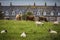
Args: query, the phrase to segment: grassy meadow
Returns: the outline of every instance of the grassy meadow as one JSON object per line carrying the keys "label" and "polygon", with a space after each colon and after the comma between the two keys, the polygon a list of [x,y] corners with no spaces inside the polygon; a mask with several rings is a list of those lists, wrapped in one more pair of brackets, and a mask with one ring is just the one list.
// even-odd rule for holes
{"label": "grassy meadow", "polygon": [[[0,31],[4,29],[5,29],[9,32],[2,34],[0,32],[0,40],[60,40],[60,23],[59,25],[55,25],[51,22],[44,22],[44,24],[42,25],[36,26],[35,22],[33,21],[24,21],[10,20],[0,20]],[[57,34],[50,34],[48,31],[48,29],[52,29],[58,32]],[[27,36],[26,38],[19,37],[21,36],[19,35],[23,32],[26,32]]]}

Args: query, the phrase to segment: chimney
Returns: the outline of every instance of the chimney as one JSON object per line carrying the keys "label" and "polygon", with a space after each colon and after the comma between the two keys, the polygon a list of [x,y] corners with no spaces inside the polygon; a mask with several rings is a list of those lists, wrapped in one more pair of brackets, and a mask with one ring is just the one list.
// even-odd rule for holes
{"label": "chimney", "polygon": [[57,5],[55,1],[55,3],[55,8]]}
{"label": "chimney", "polygon": [[1,3],[0,1],[0,5],[1,7]]}
{"label": "chimney", "polygon": [[45,1],[45,6],[47,6],[47,3]]}
{"label": "chimney", "polygon": [[12,6],[12,2],[10,2],[10,6]]}
{"label": "chimney", "polygon": [[36,6],[35,2],[34,1],[34,6]]}

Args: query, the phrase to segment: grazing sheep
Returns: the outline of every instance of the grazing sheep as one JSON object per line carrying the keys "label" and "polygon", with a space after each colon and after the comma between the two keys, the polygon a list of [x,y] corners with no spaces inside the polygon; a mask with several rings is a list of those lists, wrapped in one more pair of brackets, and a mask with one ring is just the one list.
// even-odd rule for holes
{"label": "grazing sheep", "polygon": [[49,29],[49,31],[50,33],[57,34],[57,32],[53,30]]}
{"label": "grazing sheep", "polygon": [[59,24],[59,22],[57,21],[55,21],[54,24]]}
{"label": "grazing sheep", "polygon": [[7,30],[3,30],[2,29],[1,34],[3,33],[7,33]]}
{"label": "grazing sheep", "polygon": [[24,31],[21,35],[21,37],[26,37],[26,33]]}
{"label": "grazing sheep", "polygon": [[37,24],[35,25],[43,25],[44,23],[38,21],[34,22]]}

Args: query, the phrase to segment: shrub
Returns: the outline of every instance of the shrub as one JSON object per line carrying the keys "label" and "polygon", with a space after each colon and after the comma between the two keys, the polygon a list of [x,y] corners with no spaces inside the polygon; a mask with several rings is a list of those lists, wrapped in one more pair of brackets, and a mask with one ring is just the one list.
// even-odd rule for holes
{"label": "shrub", "polygon": [[23,14],[22,17],[23,20],[26,20],[27,15],[25,14]]}
{"label": "shrub", "polygon": [[31,12],[27,12],[26,14],[27,16],[32,15],[34,14]]}

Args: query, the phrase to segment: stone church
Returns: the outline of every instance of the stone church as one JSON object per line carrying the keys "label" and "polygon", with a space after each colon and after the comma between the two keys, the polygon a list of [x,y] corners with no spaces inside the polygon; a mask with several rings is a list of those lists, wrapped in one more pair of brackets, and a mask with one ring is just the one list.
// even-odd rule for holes
{"label": "stone church", "polygon": [[47,6],[47,5],[46,1],[44,6],[39,6],[41,5],[37,6],[35,3],[35,1],[33,5],[21,5],[17,6],[12,4],[12,2],[10,2],[10,6],[2,6],[0,2],[0,12],[1,10],[3,14],[4,12],[5,17],[3,18],[8,19],[13,19],[14,20],[17,14],[22,14],[22,15],[28,12],[32,12],[34,16],[42,16],[47,18],[47,20],[52,21],[59,21],[60,23],[60,6],[57,6],[56,2],[54,5],[55,6]]}

